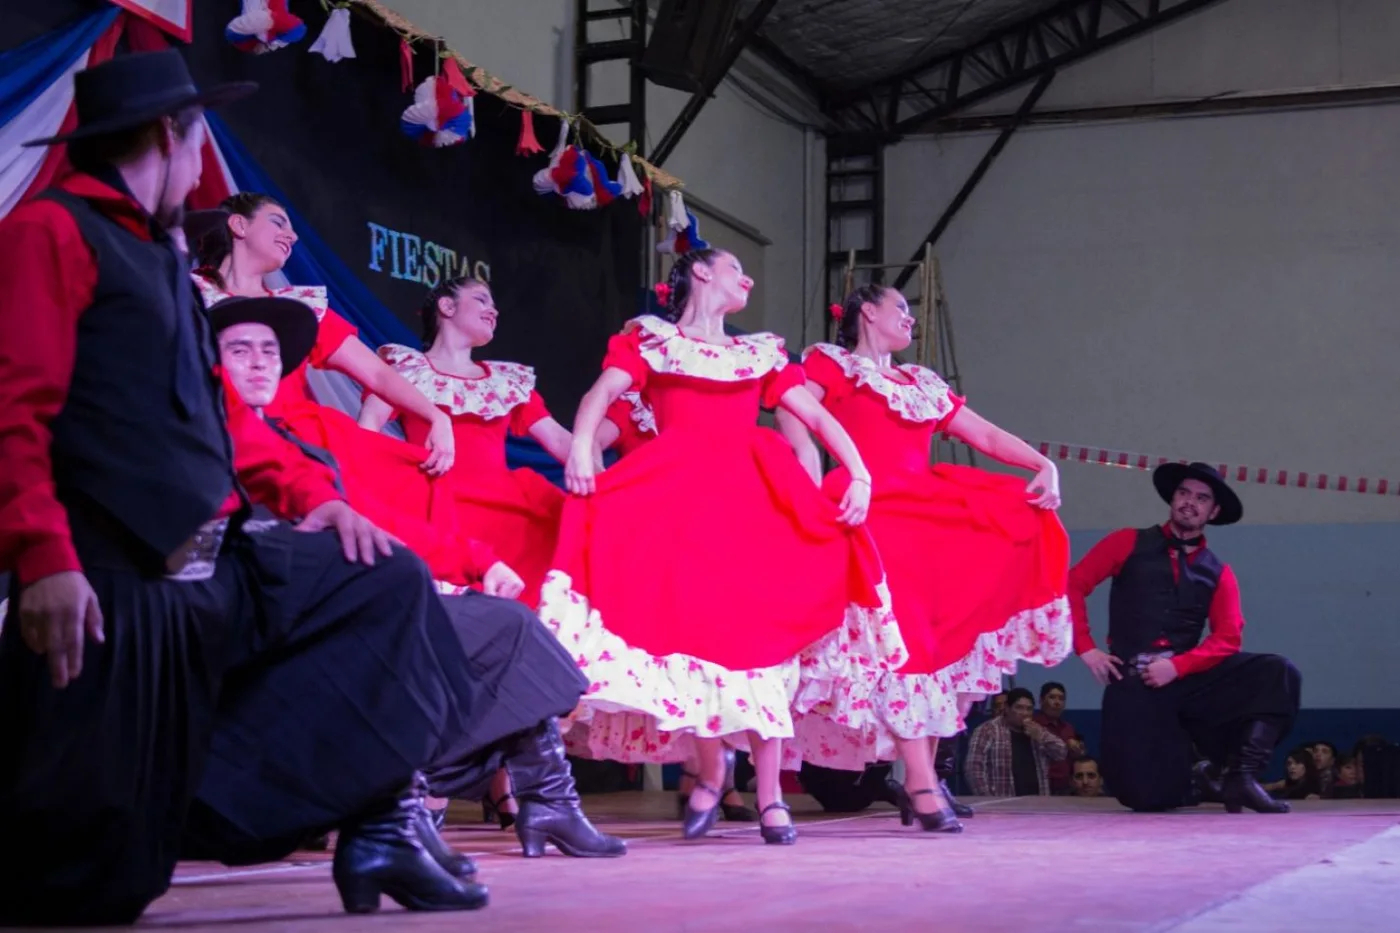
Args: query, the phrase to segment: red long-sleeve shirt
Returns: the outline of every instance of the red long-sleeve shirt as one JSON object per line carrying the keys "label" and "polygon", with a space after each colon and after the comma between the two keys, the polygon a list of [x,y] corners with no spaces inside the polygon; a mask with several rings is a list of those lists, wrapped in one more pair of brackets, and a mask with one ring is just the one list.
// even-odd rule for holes
{"label": "red long-sleeve shirt", "polygon": [[[1208,670],[1241,649],[1244,623],[1237,580],[1229,565],[1223,565],[1208,613],[1209,632],[1197,647],[1171,658],[1179,677]],[[1074,626],[1074,651],[1081,655],[1097,647],[1090,631],[1086,599],[1104,580],[1117,575],[1135,548],[1137,530],[1121,529],[1110,534],[1100,541],[1070,570],[1068,587]],[[1178,578],[1180,573],[1177,552],[1172,552],[1173,575]],[[1185,558],[1193,562],[1200,551],[1194,551]],[[1170,533],[1163,525],[1163,535]]]}
{"label": "red long-sleeve shirt", "polygon": [[[51,423],[65,403],[75,361],[79,317],[92,302],[98,274],[95,259],[71,215],[60,205],[50,200],[30,200],[0,221],[0,400],[0,570],[12,569],[23,585],[56,573],[83,569],[73,548],[66,510],[57,498],[50,455]],[[234,461],[237,476],[252,497],[279,515],[303,514],[325,501],[340,498],[324,468],[310,469],[299,454],[289,458],[285,442],[263,425],[270,438],[251,431],[252,443],[241,444]],[[99,210],[137,236],[150,239],[150,217],[134,199],[91,176],[76,173],[63,182],[61,188],[92,201]],[[238,495],[232,493],[218,514],[230,515],[240,506]]]}

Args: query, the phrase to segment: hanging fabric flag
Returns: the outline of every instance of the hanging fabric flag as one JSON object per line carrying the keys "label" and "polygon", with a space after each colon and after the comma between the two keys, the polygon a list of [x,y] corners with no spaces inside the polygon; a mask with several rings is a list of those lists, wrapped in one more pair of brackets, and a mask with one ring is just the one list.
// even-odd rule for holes
{"label": "hanging fabric flag", "polygon": [[600,159],[584,150],[582,154],[586,160],[589,179],[593,185],[597,207],[605,207],[622,194],[622,186],[608,177],[605,166]]}
{"label": "hanging fabric flag", "polygon": [[241,15],[230,21],[225,30],[225,38],[238,50],[254,54],[261,54],[285,47],[304,38],[307,30],[304,21],[288,12],[287,0],[243,0]]}
{"label": "hanging fabric flag", "polygon": [[533,111],[524,108],[521,112],[521,128],[519,140],[516,149],[516,154],[520,156],[527,156],[540,153],[544,151],[543,147],[539,142],[535,132],[533,117]]}
{"label": "hanging fabric flag", "polygon": [[656,246],[659,253],[680,255],[695,250],[709,249],[709,244],[699,236],[697,218],[686,209],[681,192],[673,189],[669,193],[666,214],[666,225],[670,232],[666,238]]}
{"label": "hanging fabric flag", "polygon": [[568,146],[570,127],[566,119],[561,121],[559,138],[551,154],[549,165],[537,172],[533,179],[533,187],[538,194],[545,195],[553,194],[563,197],[568,207],[577,210],[591,209],[597,206],[595,189],[589,175],[587,158],[580,146]]}
{"label": "hanging fabric flag", "polygon": [[426,78],[415,90],[415,103],[405,109],[401,118],[401,129],[404,134],[425,146],[444,147],[460,144],[475,133],[472,98],[463,96],[451,88],[445,75]]}
{"label": "hanging fabric flag", "polygon": [[310,52],[320,54],[332,63],[343,60],[356,58],[356,54],[351,37],[351,13],[348,7],[339,7],[332,10],[320,35],[310,47]]}

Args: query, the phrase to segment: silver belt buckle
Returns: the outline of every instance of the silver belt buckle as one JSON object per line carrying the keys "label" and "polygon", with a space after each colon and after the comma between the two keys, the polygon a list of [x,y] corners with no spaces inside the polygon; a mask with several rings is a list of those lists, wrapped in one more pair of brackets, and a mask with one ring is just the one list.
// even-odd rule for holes
{"label": "silver belt buckle", "polygon": [[1173,658],[1174,654],[1173,650],[1143,653],[1136,655],[1131,662],[1133,667],[1139,675],[1143,674],[1151,663],[1157,660]]}
{"label": "silver belt buckle", "polygon": [[198,581],[210,579],[214,574],[216,563],[229,523],[226,517],[205,522],[189,540],[166,559],[166,579],[181,581]]}

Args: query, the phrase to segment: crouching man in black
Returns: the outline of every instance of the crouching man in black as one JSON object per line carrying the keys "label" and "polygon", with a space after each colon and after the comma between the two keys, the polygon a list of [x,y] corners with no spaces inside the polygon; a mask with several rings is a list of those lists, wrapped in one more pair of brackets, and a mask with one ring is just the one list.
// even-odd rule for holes
{"label": "crouching man in black", "polygon": [[[1243,618],[1235,573],[1208,548],[1202,531],[1206,524],[1229,525],[1242,519],[1242,503],[1216,470],[1203,463],[1165,463],[1154,472],[1154,486],[1171,508],[1168,522],[1139,530],[1123,529],[1106,536],[1070,571],[1069,592],[1075,623],[1075,650],[1105,689],[1100,757],[1104,780],[1118,801],[1137,811],[1162,811],[1208,799],[1220,800],[1231,814],[1246,808],[1262,813],[1287,813],[1288,805],[1271,797],[1257,781],[1278,742],[1288,733],[1300,707],[1301,675],[1291,662],[1281,656],[1240,652]],[[1112,577],[1107,653],[1098,649],[1090,633],[1085,601],[1103,580]],[[1206,757],[1192,777],[1192,741]]]}
{"label": "crouching man in black", "polygon": [[[468,753],[506,758],[491,742],[494,668],[469,654],[423,563],[343,502],[326,467],[284,454],[285,442],[267,428],[234,454],[220,396],[209,324],[190,284],[187,258],[170,235],[201,172],[202,108],[252,92],[247,84],[197,91],[178,51],[120,56],[75,76],[77,127],[64,136],[77,173],[0,220],[0,538],[0,571],[11,572],[10,615],[0,636],[0,834],[0,925],[65,926],[132,923],[167,889],[182,850],[236,864],[284,857],[309,835],[339,829],[333,877],[347,911],[377,909],[383,893],[412,910],[465,910],[486,905],[487,889],[452,875],[425,848],[419,769],[463,762]],[[553,726],[537,722],[511,739],[515,753],[562,757]],[[244,530],[253,501],[301,524]],[[576,673],[554,711],[567,712],[584,686]]]}

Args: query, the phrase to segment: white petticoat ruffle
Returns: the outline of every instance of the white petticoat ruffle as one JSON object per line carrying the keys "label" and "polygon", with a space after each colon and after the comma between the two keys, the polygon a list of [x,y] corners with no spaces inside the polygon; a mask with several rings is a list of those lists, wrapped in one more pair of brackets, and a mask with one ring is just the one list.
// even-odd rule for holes
{"label": "white petticoat ruffle", "polygon": [[568,574],[551,570],[542,586],[539,616],[570,653],[591,685],[575,711],[560,727],[568,732],[569,753],[585,757],[633,763],[685,761],[693,752],[693,737],[722,738],[736,747],[745,748],[749,730],[764,738],[789,738],[794,734],[790,704],[798,685],[798,659],[768,668],[735,671],[686,655],[654,656],[629,644],[605,628],[601,616],[573,586]]}
{"label": "white petticoat ruffle", "polygon": [[968,655],[943,670],[957,693],[985,696],[994,695],[1002,691],[1002,677],[1013,675],[1019,662],[1024,661],[1051,667],[1060,663],[1072,653],[1073,636],[1072,619],[1068,597],[1059,597],[1043,606],[1016,614],[1001,629],[981,635]]}
{"label": "white petticoat ruffle", "polygon": [[795,739],[784,747],[784,769],[796,770],[804,760],[831,768],[859,771],[872,762],[893,760],[897,755],[896,740],[950,736],[961,730],[956,693],[946,673],[904,674],[898,672],[907,659],[907,652],[895,618],[890,611],[888,589],[881,584],[882,608],[850,607],[842,630],[802,653],[802,677],[794,703]]}

